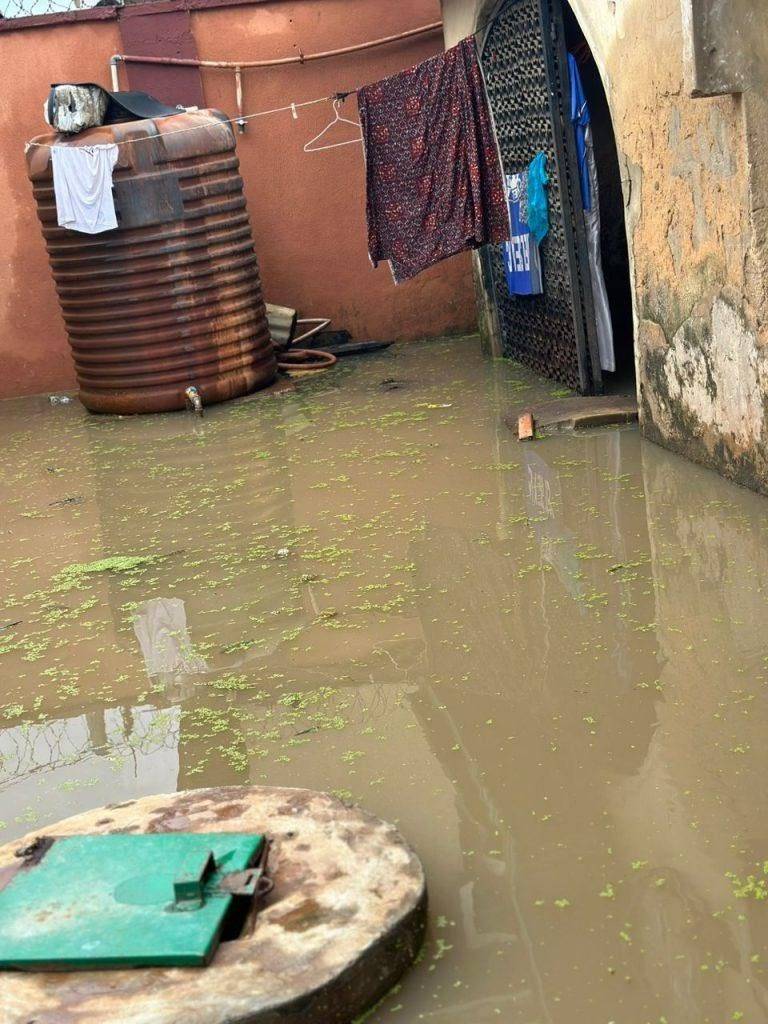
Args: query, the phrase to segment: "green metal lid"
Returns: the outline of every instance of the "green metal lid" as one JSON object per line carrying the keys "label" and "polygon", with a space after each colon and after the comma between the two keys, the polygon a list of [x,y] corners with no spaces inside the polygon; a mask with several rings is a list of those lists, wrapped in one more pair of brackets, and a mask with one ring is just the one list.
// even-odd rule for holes
{"label": "green metal lid", "polygon": [[259,890],[267,849],[264,836],[251,834],[172,834],[80,836],[41,841],[28,855],[0,894],[0,967],[33,970],[60,970],[146,966],[203,966],[209,963],[223,935],[237,933]]}

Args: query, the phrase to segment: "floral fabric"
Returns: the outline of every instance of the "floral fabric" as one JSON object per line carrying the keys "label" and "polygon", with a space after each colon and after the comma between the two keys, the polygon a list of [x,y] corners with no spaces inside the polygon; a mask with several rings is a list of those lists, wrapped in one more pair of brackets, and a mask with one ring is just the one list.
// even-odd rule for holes
{"label": "floral fabric", "polygon": [[381,260],[389,260],[396,283],[411,278],[430,266],[461,251],[510,239],[510,229],[498,153],[473,36],[408,70],[359,90],[358,101],[366,155],[368,240],[370,257],[375,267]]}

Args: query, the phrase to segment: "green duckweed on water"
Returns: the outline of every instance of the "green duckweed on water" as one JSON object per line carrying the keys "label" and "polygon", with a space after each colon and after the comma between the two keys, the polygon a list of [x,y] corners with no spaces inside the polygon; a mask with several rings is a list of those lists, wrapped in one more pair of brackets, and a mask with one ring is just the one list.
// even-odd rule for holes
{"label": "green duckweed on water", "polygon": [[114,555],[87,563],[76,563],[68,566],[58,572],[53,578],[53,592],[62,592],[82,586],[88,577],[100,573],[128,573],[145,568],[157,561],[158,556],[145,555],[123,556]]}
{"label": "green duckweed on water", "polygon": [[8,842],[81,810],[142,795],[212,785],[268,784],[323,789],[397,824],[426,863],[431,905],[428,939],[417,966],[366,1020],[474,1024],[718,1024],[735,1018],[760,1024],[768,1012],[768,902],[765,898],[768,645],[761,629],[768,599],[768,514],[764,500],[643,441],[634,427],[558,435],[521,446],[504,423],[510,414],[562,390],[507,362],[484,360],[475,338],[396,346],[284,391],[210,408],[202,421],[181,415],[110,419],[34,398],[2,403],[0,547],[5,571],[0,599],[0,836]]}

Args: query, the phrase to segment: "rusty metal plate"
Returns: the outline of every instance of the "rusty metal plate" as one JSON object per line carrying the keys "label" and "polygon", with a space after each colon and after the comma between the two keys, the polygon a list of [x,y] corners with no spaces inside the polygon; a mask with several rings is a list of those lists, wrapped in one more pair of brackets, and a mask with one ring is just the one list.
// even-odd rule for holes
{"label": "rusty metal plate", "polygon": [[115,203],[119,227],[123,229],[165,223],[183,218],[183,203],[178,174],[132,177],[116,181],[114,185]]}

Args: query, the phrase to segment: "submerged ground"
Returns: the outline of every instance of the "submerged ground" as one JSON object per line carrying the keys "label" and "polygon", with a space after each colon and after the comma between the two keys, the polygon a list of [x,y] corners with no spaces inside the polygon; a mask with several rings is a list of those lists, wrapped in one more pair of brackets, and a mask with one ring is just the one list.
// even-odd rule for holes
{"label": "submerged ground", "polygon": [[512,364],[484,361],[475,339],[401,347],[357,360],[291,391],[212,408],[201,423],[184,414],[128,419],[90,417],[80,408],[31,399],[0,404],[0,563],[3,567],[0,601],[0,842],[78,811],[132,796],[205,785],[254,782],[332,790],[399,824],[427,865],[432,927],[421,962],[370,1021],[550,1024],[759,1024],[768,1018],[768,630],[768,502],[641,440],[634,427],[519,444],[502,422],[505,412],[558,391]]}

